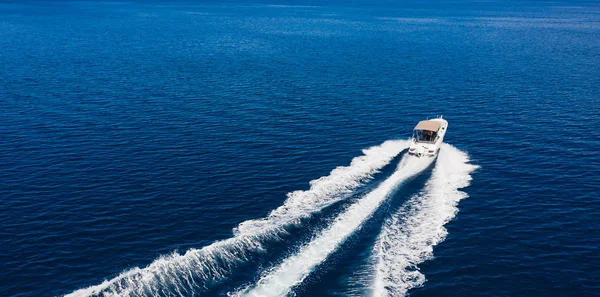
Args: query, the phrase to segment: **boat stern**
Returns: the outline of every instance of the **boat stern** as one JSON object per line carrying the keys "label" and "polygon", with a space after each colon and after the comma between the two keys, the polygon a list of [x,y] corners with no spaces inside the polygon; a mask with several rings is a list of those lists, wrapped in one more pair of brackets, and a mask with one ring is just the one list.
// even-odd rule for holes
{"label": "boat stern", "polygon": [[433,157],[437,155],[438,149],[437,149],[435,144],[431,143],[422,143],[415,141],[413,141],[410,146],[408,152],[411,156],[412,155],[419,157],[425,156],[428,157]]}

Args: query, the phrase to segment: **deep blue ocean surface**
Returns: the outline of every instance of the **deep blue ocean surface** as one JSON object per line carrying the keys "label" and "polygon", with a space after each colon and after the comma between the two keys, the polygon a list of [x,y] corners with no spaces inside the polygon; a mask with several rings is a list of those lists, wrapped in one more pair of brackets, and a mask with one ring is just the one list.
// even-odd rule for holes
{"label": "deep blue ocean surface", "polygon": [[[252,1],[1,1],[0,10],[0,296],[208,296],[245,295],[354,296],[600,296],[600,4],[596,1]],[[437,160],[408,159],[406,142],[418,120],[443,114],[450,126]]]}

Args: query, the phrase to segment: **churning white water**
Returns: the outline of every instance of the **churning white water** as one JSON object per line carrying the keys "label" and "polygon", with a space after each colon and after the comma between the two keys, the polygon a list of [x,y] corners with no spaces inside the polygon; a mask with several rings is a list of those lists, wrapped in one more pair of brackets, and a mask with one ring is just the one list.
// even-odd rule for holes
{"label": "churning white water", "polygon": [[455,217],[458,211],[457,203],[468,195],[458,189],[468,186],[471,179],[470,174],[478,167],[467,163],[469,159],[466,153],[462,152],[448,144],[444,144],[440,152],[431,177],[422,192],[409,199],[398,212],[386,220],[373,250],[374,270],[372,288],[372,296],[405,296],[409,289],[420,286],[425,282],[425,277],[419,270],[417,265],[433,257],[433,247],[444,240],[448,232],[443,226]]}
{"label": "churning white water", "polygon": [[285,227],[300,223],[300,219],[310,216],[326,207],[347,197],[357,189],[371,179],[373,175],[386,165],[410,144],[408,140],[389,140],[378,146],[372,147],[363,151],[364,155],[354,158],[349,166],[335,168],[330,174],[310,182],[310,190],[291,192],[282,206],[272,211],[266,218],[244,222],[234,229],[234,237],[214,243],[200,249],[191,249],[183,254],[174,253],[157,259],[145,268],[134,268],[100,284],[78,290],[66,295],[70,297],[91,296],[101,293],[105,296],[137,296],[156,295],[169,291],[184,295],[190,295],[195,288],[202,287],[205,281],[226,277],[238,264],[246,259],[250,252],[262,250],[264,243],[277,238],[285,232]]}
{"label": "churning white water", "polygon": [[413,156],[405,155],[394,173],[377,187],[348,208],[335,219],[332,224],[313,240],[302,247],[299,252],[283,260],[283,262],[269,271],[253,286],[234,293],[232,295],[249,296],[286,296],[295,286],[301,282],[354,232],[359,228],[398,187],[403,182],[420,173],[430,165],[433,159],[429,158],[417,158]]}

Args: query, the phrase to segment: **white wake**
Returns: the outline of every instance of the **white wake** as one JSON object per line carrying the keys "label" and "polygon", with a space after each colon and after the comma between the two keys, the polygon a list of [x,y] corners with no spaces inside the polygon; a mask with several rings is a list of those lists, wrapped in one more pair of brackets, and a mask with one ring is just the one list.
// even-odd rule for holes
{"label": "white wake", "polygon": [[434,159],[428,158],[417,158],[413,156],[405,155],[401,161],[396,171],[376,188],[364,196],[336,218],[331,225],[310,242],[301,248],[298,253],[287,258],[280,264],[263,275],[253,287],[243,289],[231,294],[241,296],[286,296],[294,287],[300,283],[321,263],[364,223],[395,190],[401,183],[421,172],[429,166]]}
{"label": "white wake", "polygon": [[438,159],[431,176],[423,191],[410,199],[401,207],[400,211],[385,221],[383,228],[377,240],[373,253],[375,268],[372,290],[373,296],[405,296],[409,289],[423,285],[425,278],[416,265],[433,257],[433,247],[444,240],[447,232],[443,225],[453,219],[458,211],[457,202],[468,196],[458,189],[468,186],[471,179],[470,174],[478,167],[467,163],[469,159],[467,154],[445,143],[439,154]]}
{"label": "white wake", "polygon": [[145,268],[134,268],[98,285],[77,290],[67,295],[69,297],[92,296],[101,294],[105,296],[140,296],[166,294],[173,291],[182,296],[191,294],[195,288],[204,286],[203,282],[226,277],[238,263],[245,260],[251,252],[263,250],[263,245],[266,241],[275,239],[286,232],[285,227],[300,223],[301,218],[306,218],[328,206],[347,197],[359,187],[371,179],[373,175],[386,165],[410,144],[408,140],[393,140],[362,151],[365,155],[354,158],[349,166],[335,168],[328,176],[311,181],[309,190],[291,192],[282,206],[272,211],[266,218],[244,222],[234,229],[234,237],[214,243],[201,249],[190,249],[184,255],[175,252],[171,255],[160,257]]}

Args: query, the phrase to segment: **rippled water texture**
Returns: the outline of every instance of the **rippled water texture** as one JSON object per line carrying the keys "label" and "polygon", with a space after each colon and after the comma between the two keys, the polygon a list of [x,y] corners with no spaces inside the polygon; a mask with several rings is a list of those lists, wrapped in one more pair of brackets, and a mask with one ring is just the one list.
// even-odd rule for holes
{"label": "rippled water texture", "polygon": [[[292,294],[303,296],[590,296],[600,295],[600,219],[600,110],[600,7],[597,1],[360,1],[251,2],[167,1],[3,1],[0,10],[0,296],[229,296]],[[445,144],[436,160],[415,160],[406,155],[410,133],[417,120],[441,114],[450,122]]]}

